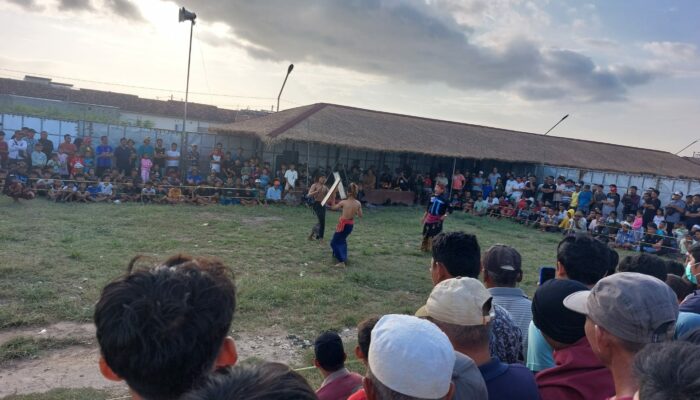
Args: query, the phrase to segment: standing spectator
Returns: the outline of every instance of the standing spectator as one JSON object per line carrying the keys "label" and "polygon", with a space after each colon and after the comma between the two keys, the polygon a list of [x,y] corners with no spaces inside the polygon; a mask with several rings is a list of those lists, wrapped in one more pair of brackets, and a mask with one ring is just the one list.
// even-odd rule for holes
{"label": "standing spectator", "polygon": [[603,186],[599,184],[595,184],[593,188],[593,198],[591,204],[591,210],[602,211],[604,201],[607,199],[606,193],[605,195]]}
{"label": "standing spectator", "polygon": [[646,346],[636,357],[634,363],[634,374],[639,382],[639,390],[634,397],[640,400],[683,400],[700,398],[700,378],[697,373],[700,368],[700,346],[688,342],[678,341]]}
{"label": "standing spectator", "polygon": [[442,183],[444,187],[447,187],[448,185],[448,180],[444,172],[438,172],[437,177],[436,175],[435,182],[438,183]]}
{"label": "standing spectator", "polygon": [[191,391],[204,380],[210,371],[234,365],[238,358],[234,340],[229,335],[236,303],[233,277],[229,267],[216,259],[179,254],[150,269],[133,269],[138,259],[131,260],[127,274],[116,279],[105,287],[95,308],[94,319],[97,340],[100,348],[100,370],[107,379],[115,381],[125,380],[135,398],[154,399],[176,399]]}
{"label": "standing spectator", "polygon": [[131,166],[131,168],[136,170],[137,172],[139,169],[140,157],[138,157],[138,153],[136,148],[135,147],[135,141],[131,139],[127,139],[127,146],[129,153],[129,162]]}
{"label": "standing spectator", "polygon": [[602,201],[603,206],[601,211],[604,218],[606,218],[612,212],[616,212],[618,206],[620,202],[620,197],[617,191],[617,186],[614,184],[609,184],[609,192],[606,196],[606,199]]}
{"label": "standing spectator", "polygon": [[578,196],[578,205],[576,209],[577,211],[581,211],[582,213],[587,214],[590,212],[593,199],[593,193],[591,192],[591,188],[589,184],[584,184],[582,190]]}
{"label": "standing spectator", "polygon": [[77,149],[76,145],[71,142],[72,138],[70,134],[66,134],[65,136],[64,134],[64,142],[59,145],[59,150],[66,154],[70,157],[77,153]]}
{"label": "standing spectator", "polygon": [[223,143],[217,143],[215,148],[212,151],[209,156],[210,160],[210,170],[218,174],[221,172],[221,163],[223,159],[224,155],[223,148]]}
{"label": "standing spectator", "polygon": [[700,225],[700,194],[695,194],[692,199],[692,203],[688,204],[685,214],[686,219],[685,220],[686,227],[690,232],[695,225]]}
{"label": "standing spectator", "polygon": [[621,201],[623,205],[623,214],[625,218],[629,215],[636,215],[636,213],[639,208],[641,197],[637,194],[638,188],[635,186],[631,186],[626,194],[622,197]]}
{"label": "standing spectator", "polygon": [[47,156],[47,160],[51,158],[51,156],[54,151],[54,143],[50,140],[48,138],[48,132],[44,131],[43,130],[40,134],[40,138],[37,143],[39,143],[42,145],[43,151],[46,155]]}
{"label": "standing spectator", "polygon": [[27,143],[27,158],[30,159],[31,155],[34,151],[34,147],[37,142],[37,141],[34,136],[35,136],[36,131],[33,129],[27,128],[23,128],[24,134],[24,139]]}
{"label": "standing spectator", "polygon": [[541,201],[544,205],[553,206],[554,204],[554,195],[556,191],[556,186],[553,181],[554,181],[553,176],[549,176],[545,178],[545,182],[542,184],[541,189],[542,196]]}
{"label": "standing spectator", "polygon": [[150,137],[146,137],[143,142],[143,144],[139,146],[137,153],[138,159],[142,159],[144,154],[148,154],[150,160],[154,157],[155,150],[153,144],[152,146]]}
{"label": "standing spectator", "polygon": [[371,344],[369,348],[368,367],[363,386],[369,400],[381,400],[393,398],[439,399],[451,399],[454,393],[454,385],[451,381],[455,355],[450,341],[440,329],[430,322],[415,317],[402,315],[385,315],[377,323],[371,333]]}
{"label": "standing spectator", "polygon": [[9,148],[8,144],[5,140],[5,132],[1,130],[0,131],[0,169],[5,169],[7,166],[9,152]]}
{"label": "standing spectator", "polygon": [[572,200],[572,196],[575,191],[575,185],[573,179],[567,179],[561,189],[561,203],[567,210],[570,206],[571,200]]}
{"label": "standing spectator", "polygon": [[116,167],[119,173],[125,176],[129,176],[133,167],[131,163],[131,153],[127,144],[127,138],[120,138],[120,145],[115,149],[114,154],[116,161]]}
{"label": "standing spectator", "polygon": [[34,144],[34,150],[31,154],[31,164],[33,168],[38,167],[43,169],[46,165],[47,161],[46,154],[44,154],[42,145],[39,143]]}
{"label": "standing spectator", "polygon": [[163,138],[156,138],[156,144],[154,150],[154,154],[153,159],[154,169],[160,173],[161,175],[165,175],[166,173],[165,169],[166,165],[166,150],[163,144]]}
{"label": "standing spectator", "polygon": [[196,144],[192,144],[187,154],[189,166],[189,170],[193,170],[191,169],[196,168],[198,169],[200,166],[200,153]]}
{"label": "standing spectator", "polygon": [[466,180],[465,176],[459,171],[461,170],[456,170],[455,173],[452,178],[452,191],[461,194],[463,190]]}
{"label": "standing spectator", "polygon": [[[432,242],[432,258],[430,268],[431,279],[434,286],[444,280],[456,277],[466,277],[478,279],[481,267],[480,256],[480,248],[476,236],[462,232],[450,232],[437,235]],[[489,343],[490,354],[504,362],[510,364],[522,361],[522,334],[506,309],[494,304],[494,316]]]}
{"label": "standing spectator", "polygon": [[533,299],[532,308],[534,324],[554,350],[553,356],[556,366],[538,373],[536,379],[542,400],[582,400],[607,398],[616,394],[612,374],[596,357],[586,337],[585,329],[586,317],[566,308],[563,303],[570,294],[589,290],[586,286],[579,282],[571,280],[559,280],[555,279],[545,283],[537,289]]}
{"label": "standing spectator", "polygon": [[494,183],[499,179],[501,179],[501,175],[498,171],[498,167],[494,167],[492,171],[488,176],[488,179],[493,183]]}
{"label": "standing spectator", "polygon": [[665,220],[668,224],[667,223],[668,228],[667,233],[671,235],[675,226],[680,226],[681,221],[681,217],[685,214],[687,205],[683,199],[683,192],[679,191],[673,192],[673,194],[670,202],[666,205],[665,210]]}
{"label": "standing spectator", "polygon": [[482,191],[483,179],[483,171],[477,171],[479,172],[473,176],[471,183],[471,195],[474,200]]}
{"label": "standing spectator", "polygon": [[529,325],[532,319],[531,302],[523,290],[515,286],[522,281],[523,276],[521,256],[515,248],[501,244],[497,244],[490,247],[482,257],[482,267],[484,283],[493,298],[493,303],[503,308],[509,312],[513,320],[520,329],[523,337],[523,353],[527,355],[527,334]]}
{"label": "standing spectator", "polygon": [[489,350],[490,330],[492,322],[492,299],[490,293],[477,279],[458,277],[442,281],[433,288],[426,304],[415,314],[420,317],[426,317],[435,324],[446,334],[456,351],[471,358],[479,368],[486,384],[489,400],[507,399],[540,400],[533,374],[520,364],[508,364],[491,355]]}
{"label": "standing spectator", "polygon": [[563,302],[566,307],[587,317],[585,327],[586,335],[596,356],[612,373],[615,385],[615,400],[631,399],[640,386],[632,370],[633,357],[648,344],[662,342],[672,339],[679,311],[675,294],[663,281],[653,277],[631,272],[620,272],[601,280],[589,291],[577,292],[567,297]]}
{"label": "standing spectator", "polygon": [[179,165],[181,154],[177,147],[177,143],[172,143],[170,149],[165,153],[166,157],[165,164],[166,170],[167,175],[172,171],[179,171]]}
{"label": "standing spectator", "polygon": [[21,161],[25,161],[27,154],[27,144],[23,137],[23,134],[21,130],[17,130],[12,137],[8,145],[8,151],[9,167],[12,168]]}
{"label": "standing spectator", "polygon": [[652,188],[649,188],[649,197],[644,200],[644,204],[642,206],[644,210],[643,217],[643,226],[646,227],[649,223],[653,222],[653,218],[657,215],[657,210],[662,207],[660,201],[658,198],[660,192],[656,189]]}
{"label": "standing spectator", "polygon": [[112,165],[112,157],[114,154],[114,149],[109,145],[107,136],[100,136],[100,143],[96,149],[97,161],[96,159],[97,175],[99,177],[101,177],[107,169],[111,169]]}
{"label": "standing spectator", "polygon": [[523,190],[523,197],[527,199],[534,199],[534,198],[536,194],[537,185],[536,181],[536,177],[532,176],[530,177],[529,177],[525,183]]}
{"label": "standing spectator", "polygon": [[296,182],[298,179],[298,173],[295,169],[295,164],[290,164],[289,168],[284,174],[285,182],[285,186],[284,191],[287,192],[294,191]]}
{"label": "standing spectator", "polygon": [[338,334],[334,332],[323,332],[314,342],[314,365],[321,373],[324,379],[320,387],[316,392],[319,400],[335,400],[346,399],[362,387],[362,377],[358,374],[348,371],[344,364],[347,357],[344,349],[342,340]]}
{"label": "standing spectator", "polygon": [[[596,284],[609,271],[611,262],[610,251],[604,244],[585,235],[578,235],[564,238],[557,247],[556,279],[571,279],[582,283],[589,288]],[[540,332],[532,322],[529,327],[528,342],[527,367],[535,373],[555,366],[552,356],[553,349],[545,340]]]}

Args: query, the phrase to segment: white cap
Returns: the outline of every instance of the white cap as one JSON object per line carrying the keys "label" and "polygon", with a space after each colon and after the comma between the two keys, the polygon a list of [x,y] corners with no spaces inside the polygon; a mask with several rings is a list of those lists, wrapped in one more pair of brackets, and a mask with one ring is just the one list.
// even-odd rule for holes
{"label": "white cap", "polygon": [[389,389],[407,396],[429,399],[443,398],[449,392],[455,360],[454,350],[447,336],[435,325],[427,320],[405,315],[384,315],[371,331],[371,344],[368,357],[369,366],[373,376]]}
{"label": "white cap", "polygon": [[78,162],[75,165],[74,163],[74,168],[82,168],[84,167],[82,163]]}
{"label": "white cap", "polygon": [[425,305],[416,312],[417,317],[430,317],[438,321],[450,324],[464,326],[477,326],[487,324],[491,319],[492,306],[491,301],[492,297],[490,293],[479,280],[466,277],[458,277],[445,280],[437,284],[433,289]]}

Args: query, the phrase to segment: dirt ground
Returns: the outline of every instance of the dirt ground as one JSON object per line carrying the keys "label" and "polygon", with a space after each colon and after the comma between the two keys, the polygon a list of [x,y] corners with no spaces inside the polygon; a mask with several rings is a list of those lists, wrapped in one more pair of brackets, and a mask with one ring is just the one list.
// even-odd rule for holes
{"label": "dirt ground", "polygon": [[[44,392],[56,388],[85,388],[106,389],[118,396],[128,393],[123,383],[111,382],[102,377],[97,366],[99,352],[96,342],[94,325],[65,322],[60,322],[49,326],[15,329],[0,331],[0,345],[15,337],[50,338],[60,339],[71,338],[85,340],[86,346],[74,346],[40,353],[37,358],[14,361],[0,366],[0,398],[12,394],[23,394]],[[270,329],[266,331],[257,332],[253,335],[241,332],[235,332],[231,335],[235,338],[240,360],[252,358],[281,362],[294,366],[300,366],[304,349],[310,345],[309,341],[287,333]],[[351,330],[343,332],[343,337],[352,338],[357,334]]]}

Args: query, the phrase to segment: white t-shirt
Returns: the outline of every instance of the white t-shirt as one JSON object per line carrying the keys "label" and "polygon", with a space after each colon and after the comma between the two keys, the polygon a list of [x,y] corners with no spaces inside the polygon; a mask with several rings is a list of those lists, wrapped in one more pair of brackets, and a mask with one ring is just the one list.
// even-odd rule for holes
{"label": "white t-shirt", "polygon": [[9,155],[9,159],[13,160],[17,160],[23,158],[19,154],[20,150],[26,153],[27,149],[27,142],[23,139],[19,140],[11,139],[8,144]]}
{"label": "white t-shirt", "polygon": [[509,179],[506,183],[505,187],[505,191],[507,195],[511,195],[513,193],[513,189],[514,187],[517,183],[517,181],[513,179]]}
{"label": "white t-shirt", "polygon": [[99,185],[100,193],[103,194],[107,195],[111,195],[113,190],[113,186],[111,183],[107,183],[101,182]]}
{"label": "white t-shirt", "polygon": [[[179,165],[179,160],[181,153],[178,151],[176,151],[170,150],[166,151],[166,167],[178,167]],[[170,160],[171,157],[177,158],[174,160]]]}
{"label": "white t-shirt", "polygon": [[293,187],[295,186],[295,183],[298,178],[298,174],[296,170],[291,170],[291,169],[286,171],[284,176],[288,184]]}
{"label": "white t-shirt", "polygon": [[525,187],[525,183],[523,182],[516,182],[514,186],[513,187],[512,197],[514,200],[518,200],[522,197],[523,191]]}

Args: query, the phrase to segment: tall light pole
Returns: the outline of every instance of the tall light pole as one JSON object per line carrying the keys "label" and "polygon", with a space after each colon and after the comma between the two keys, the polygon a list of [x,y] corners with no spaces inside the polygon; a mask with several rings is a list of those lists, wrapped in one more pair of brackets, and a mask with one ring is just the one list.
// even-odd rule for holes
{"label": "tall light pole", "polygon": [[179,11],[179,22],[191,21],[191,26],[189,43],[188,62],[187,70],[186,93],[184,108],[183,127],[183,134],[184,134],[186,125],[187,115],[188,96],[190,71],[191,53],[192,46],[193,28],[195,24],[196,14],[185,9],[183,6]]}
{"label": "tall light pole", "polygon": [[288,68],[287,73],[285,77],[284,81],[279,93],[277,100],[277,107],[276,111],[278,112],[279,111],[279,107],[281,95],[285,86],[287,80],[289,75],[292,71],[294,67],[293,63],[292,65],[291,63]]}
{"label": "tall light pole", "polygon": [[553,126],[543,135],[545,136],[549,133],[555,128],[562,122],[567,118],[569,117],[569,114],[568,114],[563,117]]}

